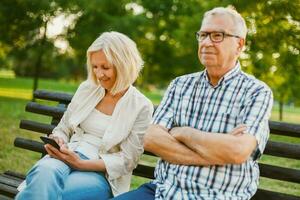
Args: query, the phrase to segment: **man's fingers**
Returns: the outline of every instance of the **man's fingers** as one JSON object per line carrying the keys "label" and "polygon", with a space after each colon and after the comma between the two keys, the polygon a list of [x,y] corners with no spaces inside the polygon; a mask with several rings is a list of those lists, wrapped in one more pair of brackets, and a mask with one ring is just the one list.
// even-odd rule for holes
{"label": "man's fingers", "polygon": [[172,135],[173,135],[179,132],[180,132],[181,128],[180,130],[181,127],[174,127],[168,132]]}
{"label": "man's fingers", "polygon": [[246,129],[247,131],[247,126],[245,124],[241,124],[239,125],[233,129],[230,133],[230,134],[235,135],[239,135],[245,133]]}

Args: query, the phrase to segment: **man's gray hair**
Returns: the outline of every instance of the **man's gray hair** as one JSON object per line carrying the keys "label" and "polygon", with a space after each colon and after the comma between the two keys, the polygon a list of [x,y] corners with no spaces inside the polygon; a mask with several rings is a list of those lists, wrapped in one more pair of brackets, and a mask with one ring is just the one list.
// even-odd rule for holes
{"label": "man's gray hair", "polygon": [[230,17],[234,25],[233,30],[232,28],[233,33],[231,34],[235,34],[245,39],[247,34],[247,27],[244,18],[235,10],[233,6],[229,6],[227,7],[219,7],[213,8],[213,9],[206,12],[205,12],[203,20],[204,22],[205,18],[206,18],[210,16],[218,16],[225,15],[229,17]]}

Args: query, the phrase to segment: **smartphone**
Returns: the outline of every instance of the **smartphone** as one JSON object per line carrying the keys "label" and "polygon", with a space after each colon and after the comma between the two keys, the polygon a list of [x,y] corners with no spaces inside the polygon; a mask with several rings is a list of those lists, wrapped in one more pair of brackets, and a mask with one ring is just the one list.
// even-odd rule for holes
{"label": "smartphone", "polygon": [[50,144],[51,145],[57,149],[60,150],[60,147],[54,139],[48,137],[42,136],[40,136],[41,140],[46,144]]}

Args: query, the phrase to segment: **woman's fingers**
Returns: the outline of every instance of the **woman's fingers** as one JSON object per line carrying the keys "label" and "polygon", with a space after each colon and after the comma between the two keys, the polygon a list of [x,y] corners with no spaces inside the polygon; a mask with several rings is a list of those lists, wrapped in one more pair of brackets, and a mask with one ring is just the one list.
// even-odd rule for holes
{"label": "woman's fingers", "polygon": [[63,139],[62,138],[58,138],[58,143],[61,148],[65,143]]}
{"label": "woman's fingers", "polygon": [[51,145],[46,144],[45,146],[44,144],[45,149],[50,156],[51,157],[58,159],[57,155],[53,152],[50,146]]}
{"label": "woman's fingers", "polygon": [[60,150],[60,151],[65,154],[69,154],[72,152],[69,150],[67,150],[69,149],[65,147],[67,146],[63,145]]}
{"label": "woman's fingers", "polygon": [[57,143],[60,147],[61,146],[65,144],[64,140],[62,138],[55,136],[52,134],[51,134],[47,137],[54,139]]}

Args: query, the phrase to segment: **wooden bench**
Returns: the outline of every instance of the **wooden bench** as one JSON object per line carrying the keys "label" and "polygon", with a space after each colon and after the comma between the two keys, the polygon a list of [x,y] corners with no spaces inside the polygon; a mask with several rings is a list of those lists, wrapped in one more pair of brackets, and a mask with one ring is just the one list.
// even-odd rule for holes
{"label": "wooden bench", "polygon": [[[72,97],[73,96],[69,94],[39,90],[34,93],[34,97],[39,100],[44,100],[58,102],[53,106],[49,106],[49,102],[41,101],[43,103],[29,102],[26,107],[26,111],[29,112],[51,117],[51,123],[47,124],[35,121],[27,120],[21,120],[20,124],[20,128],[43,134],[50,134],[52,130],[58,123]],[[300,170],[267,164],[259,163],[262,178],[263,177],[298,184],[300,183]],[[292,159],[300,162],[300,143],[294,144],[275,141],[269,141],[264,154],[273,156],[273,159],[277,159],[280,157]],[[12,199],[17,193],[17,186],[24,180],[25,175],[15,172],[7,171],[0,175],[0,199]],[[270,121],[270,125],[271,133],[277,135],[287,136],[295,138],[300,138],[300,125],[299,125]],[[259,189],[256,194],[252,199],[259,200],[264,200],[268,199],[273,200],[300,200],[300,196],[290,195],[281,192],[264,190],[265,189]],[[21,148],[45,154],[43,147],[43,143],[40,141],[34,141],[29,139],[17,137],[14,142],[14,146]],[[143,161],[134,171],[134,175],[153,179],[153,173],[154,167],[146,164]],[[149,156],[154,156],[152,153],[144,152]]]}

